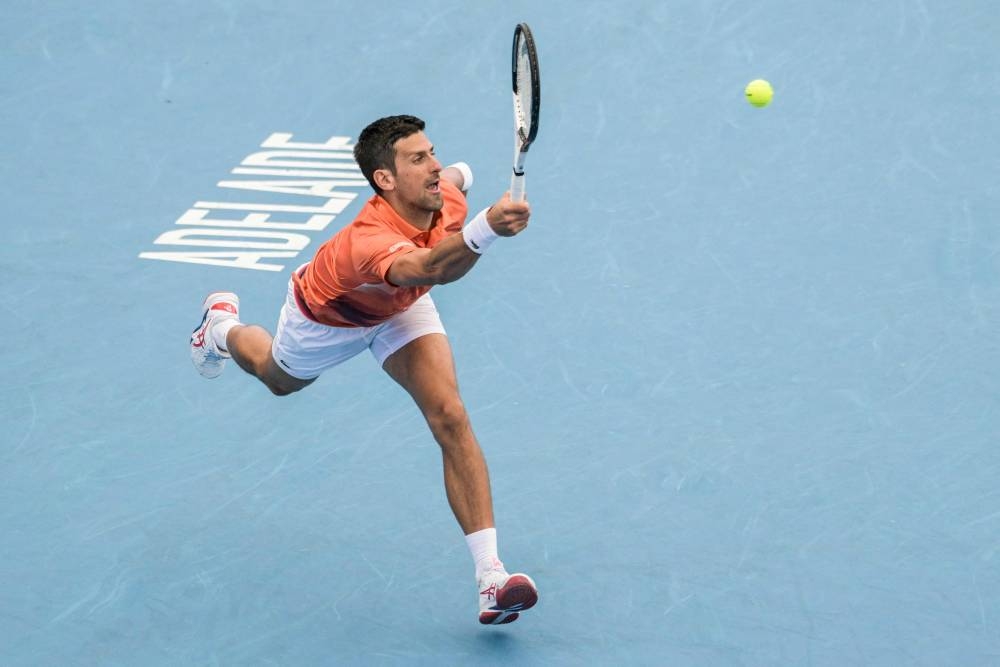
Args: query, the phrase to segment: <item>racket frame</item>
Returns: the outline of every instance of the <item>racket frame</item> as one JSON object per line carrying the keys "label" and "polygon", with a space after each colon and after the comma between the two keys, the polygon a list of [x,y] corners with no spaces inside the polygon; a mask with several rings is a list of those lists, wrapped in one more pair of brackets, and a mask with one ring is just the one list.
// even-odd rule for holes
{"label": "racket frame", "polygon": [[[537,134],[540,105],[540,82],[537,52],[533,36],[527,23],[519,23],[515,30],[512,48],[512,85],[515,143],[511,189],[511,201],[524,201],[524,165],[527,153]],[[521,109],[521,101],[518,95],[519,42],[523,39],[527,55],[528,65],[530,69],[531,109]],[[528,120],[527,128],[521,122],[522,117]]]}

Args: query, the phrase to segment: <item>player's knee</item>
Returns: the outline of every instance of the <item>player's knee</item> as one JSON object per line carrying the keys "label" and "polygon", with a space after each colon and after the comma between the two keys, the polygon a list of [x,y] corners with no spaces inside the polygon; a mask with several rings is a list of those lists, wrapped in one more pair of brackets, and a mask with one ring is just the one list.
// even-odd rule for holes
{"label": "player's knee", "polygon": [[312,383],[315,379],[301,380],[290,375],[280,368],[270,354],[259,370],[255,374],[275,396],[286,396],[297,392]]}
{"label": "player's knee", "polygon": [[266,385],[273,395],[281,397],[290,395],[300,390],[303,387],[292,387],[272,382],[265,382]]}
{"label": "player's knee", "polygon": [[469,419],[463,403],[459,398],[455,397],[438,403],[428,410],[426,416],[431,428],[436,435],[442,436],[449,442],[469,428]]}

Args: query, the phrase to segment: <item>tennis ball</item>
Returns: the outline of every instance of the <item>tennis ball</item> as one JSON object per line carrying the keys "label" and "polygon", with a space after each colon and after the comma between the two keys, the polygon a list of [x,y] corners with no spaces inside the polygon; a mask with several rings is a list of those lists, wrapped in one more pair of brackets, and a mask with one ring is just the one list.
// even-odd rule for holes
{"label": "tennis ball", "polygon": [[771,102],[773,95],[773,89],[768,81],[761,79],[756,79],[748,84],[745,89],[745,94],[748,101],[751,105],[759,108],[767,106]]}

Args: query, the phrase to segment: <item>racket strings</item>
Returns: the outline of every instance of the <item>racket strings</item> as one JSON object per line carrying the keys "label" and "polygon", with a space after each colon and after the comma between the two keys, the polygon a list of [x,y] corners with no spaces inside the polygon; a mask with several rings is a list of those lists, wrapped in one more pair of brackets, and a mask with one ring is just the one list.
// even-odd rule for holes
{"label": "racket strings", "polygon": [[517,106],[518,124],[525,129],[526,135],[529,131],[532,120],[530,112],[533,103],[532,96],[532,70],[528,47],[525,39],[520,39],[517,49],[517,64],[516,75],[517,89],[516,93],[517,99]]}

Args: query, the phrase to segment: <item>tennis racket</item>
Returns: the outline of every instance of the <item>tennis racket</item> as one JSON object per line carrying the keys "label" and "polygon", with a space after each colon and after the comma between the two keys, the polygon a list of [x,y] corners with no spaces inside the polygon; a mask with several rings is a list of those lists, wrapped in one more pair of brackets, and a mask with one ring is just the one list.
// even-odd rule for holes
{"label": "tennis racket", "polygon": [[512,54],[513,108],[514,113],[515,147],[510,195],[511,201],[523,201],[525,185],[524,164],[529,147],[537,135],[540,105],[540,83],[538,59],[534,40],[527,23],[519,23],[515,29]]}

